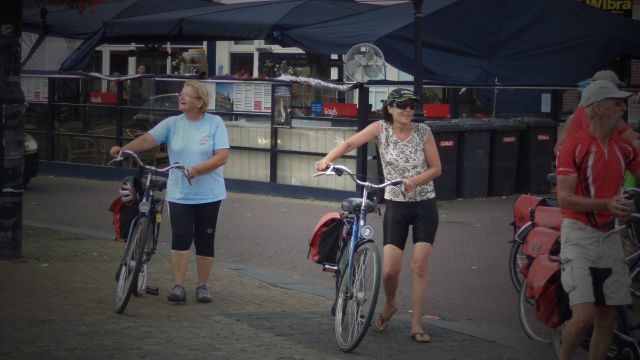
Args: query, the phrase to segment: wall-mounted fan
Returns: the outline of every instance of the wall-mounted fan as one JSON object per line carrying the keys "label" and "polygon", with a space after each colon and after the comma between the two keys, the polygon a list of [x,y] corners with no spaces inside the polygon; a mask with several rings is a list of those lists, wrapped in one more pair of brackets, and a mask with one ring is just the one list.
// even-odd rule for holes
{"label": "wall-mounted fan", "polygon": [[343,57],[345,80],[349,81],[366,83],[369,80],[379,80],[386,79],[386,70],[384,56],[381,50],[373,44],[365,43],[353,46]]}

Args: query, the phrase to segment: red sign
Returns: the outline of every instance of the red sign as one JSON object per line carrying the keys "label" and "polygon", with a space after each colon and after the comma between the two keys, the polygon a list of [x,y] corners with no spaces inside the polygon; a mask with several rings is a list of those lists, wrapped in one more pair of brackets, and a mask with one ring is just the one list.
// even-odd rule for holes
{"label": "red sign", "polygon": [[263,110],[262,105],[262,101],[260,100],[254,100],[253,105],[253,107],[255,111],[259,111]]}
{"label": "red sign", "polygon": [[506,136],[502,138],[502,142],[505,143],[515,143],[516,141],[516,137],[514,136]]}
{"label": "red sign", "polygon": [[454,147],[455,145],[455,141],[453,140],[448,140],[444,141],[440,141],[439,144],[440,147]]}
{"label": "red sign", "polygon": [[536,138],[539,141],[548,141],[550,140],[550,136],[546,134],[538,134]]}
{"label": "red sign", "polygon": [[450,117],[450,104],[423,104],[423,113],[426,118],[432,118],[436,117],[441,118],[443,117],[448,118]]}
{"label": "red sign", "polygon": [[357,116],[357,109],[358,109],[356,104],[346,103],[330,102],[326,102],[322,104],[322,114],[332,116]]}
{"label": "red sign", "polygon": [[89,102],[91,103],[110,104],[116,104],[117,102],[117,95],[116,93],[106,92],[90,91],[89,96]]}

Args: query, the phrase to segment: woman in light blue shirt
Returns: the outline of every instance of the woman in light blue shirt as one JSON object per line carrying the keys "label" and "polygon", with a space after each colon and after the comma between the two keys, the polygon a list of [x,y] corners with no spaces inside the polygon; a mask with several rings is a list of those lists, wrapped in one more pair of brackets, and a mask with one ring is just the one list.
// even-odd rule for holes
{"label": "woman in light blue shirt", "polygon": [[207,286],[208,279],[213,265],[215,232],[221,203],[226,197],[226,192],[222,169],[228,158],[229,152],[229,143],[226,129],[220,116],[205,113],[209,103],[209,91],[204,85],[194,80],[187,80],[179,96],[179,109],[184,113],[165,119],[145,134],[132,141],[123,147],[114,146],[110,151],[111,155],[115,156],[122,150],[141,152],[166,143],[170,163],[178,162],[187,166],[187,175],[192,181],[191,186],[181,173],[171,172],[168,181],[166,199],[168,201],[172,232],[172,268],[175,284],[168,297],[169,301],[182,303],[187,301],[186,291],[184,286],[187,274],[191,244],[195,243],[197,275],[196,297],[199,302],[211,302],[212,298]]}

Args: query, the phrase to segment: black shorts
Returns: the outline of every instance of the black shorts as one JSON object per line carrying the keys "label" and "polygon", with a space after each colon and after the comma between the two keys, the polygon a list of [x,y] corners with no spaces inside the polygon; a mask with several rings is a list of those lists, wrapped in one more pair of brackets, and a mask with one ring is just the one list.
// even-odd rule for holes
{"label": "black shorts", "polygon": [[169,202],[169,214],[172,231],[172,250],[183,251],[190,250],[192,244],[195,244],[196,254],[201,256],[214,257],[214,244],[216,228],[220,208],[222,200],[213,202],[198,204],[185,204]]}
{"label": "black shorts", "polygon": [[383,231],[383,245],[391,244],[404,251],[410,225],[412,227],[413,237],[413,243],[425,242],[433,245],[438,225],[438,213],[437,204],[435,199],[424,200],[411,202],[402,202],[386,200],[386,208],[384,216]]}

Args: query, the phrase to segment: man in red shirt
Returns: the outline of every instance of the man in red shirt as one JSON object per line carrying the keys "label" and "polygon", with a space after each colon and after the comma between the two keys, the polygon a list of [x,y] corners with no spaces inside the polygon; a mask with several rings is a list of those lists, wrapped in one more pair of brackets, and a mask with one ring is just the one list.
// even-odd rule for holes
{"label": "man in red shirt", "polygon": [[[558,133],[558,139],[555,148],[555,152],[557,153],[559,147],[564,141],[568,134],[576,134],[582,128],[588,127],[588,117],[584,110],[584,105],[581,101],[573,114],[567,119],[563,130]],[[620,80],[616,74],[616,73],[610,70],[602,70],[595,73],[592,78],[592,81],[601,80],[608,80],[618,87],[624,87],[625,83]],[[616,130],[618,133],[634,143],[640,151],[640,144],[637,140],[640,134],[635,131],[625,122],[622,120],[620,125]]]}
{"label": "man in red shirt", "polygon": [[618,197],[625,170],[631,171],[636,177],[640,177],[640,161],[637,150],[632,143],[616,131],[622,121],[621,117],[626,109],[625,100],[632,94],[620,90],[612,83],[606,80],[596,80],[584,89],[581,102],[588,119],[588,126],[569,136],[559,149],[556,166],[557,180],[557,195],[563,216],[561,235],[561,249],[562,283],[569,296],[573,317],[566,323],[561,350],[561,359],[569,360],[589,327],[593,325],[594,329],[589,352],[592,359],[604,359],[616,322],[615,306],[631,303],[628,287],[629,283],[628,269],[624,262],[622,244],[619,234],[609,236],[603,239],[603,235],[614,226],[614,218],[625,219],[631,214],[631,201]]}

